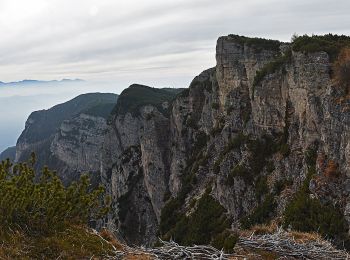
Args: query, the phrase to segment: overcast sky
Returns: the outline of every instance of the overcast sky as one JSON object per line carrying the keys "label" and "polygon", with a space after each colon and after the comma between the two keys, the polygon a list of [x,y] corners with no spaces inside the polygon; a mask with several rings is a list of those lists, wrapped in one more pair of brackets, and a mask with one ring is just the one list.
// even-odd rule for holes
{"label": "overcast sky", "polygon": [[[0,151],[5,146],[15,143],[15,137],[24,126],[24,120],[33,109],[47,108],[83,92],[109,92],[120,93],[122,89],[135,82],[158,87],[187,87],[192,78],[203,70],[215,65],[215,48],[216,40],[220,35],[237,34],[270,38],[288,41],[293,33],[323,34],[329,32],[341,34],[350,34],[350,0],[229,0],[129,0],[125,1],[117,0],[0,0],[0,81],[16,81],[26,79],[49,80],[67,78],[79,78],[92,82],[87,89],[59,88],[54,91],[40,88],[27,91],[16,88],[4,90],[0,89],[0,108],[2,112],[9,109],[9,105],[18,94],[24,102],[17,101],[16,110],[9,114],[18,121],[7,126],[0,126]],[[14,121],[7,114],[1,113],[0,122]],[[8,132],[12,133],[9,138]]]}

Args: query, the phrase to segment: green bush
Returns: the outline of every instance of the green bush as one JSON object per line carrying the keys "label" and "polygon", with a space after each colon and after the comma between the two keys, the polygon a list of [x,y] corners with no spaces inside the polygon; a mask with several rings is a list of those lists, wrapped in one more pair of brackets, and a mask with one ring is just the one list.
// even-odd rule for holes
{"label": "green bush", "polygon": [[198,127],[197,123],[192,117],[188,117],[186,121],[186,126],[194,129],[198,129]]}
{"label": "green bush", "polygon": [[250,183],[252,183],[253,175],[252,177],[251,173],[245,166],[241,165],[236,165],[230,173],[228,174],[227,179],[227,184],[229,185],[233,185],[234,183],[234,178],[238,177],[242,178],[245,182]]}
{"label": "green bush", "polygon": [[334,61],[337,57],[342,48],[350,46],[350,36],[340,35],[327,34],[322,36],[316,35],[309,36],[305,35],[295,38],[292,43],[292,47],[293,51],[298,51],[306,53],[310,53],[323,51],[327,52],[330,57],[331,61]]}
{"label": "green bush", "polygon": [[9,160],[2,161],[0,165],[0,224],[3,229],[9,228],[13,229],[18,228],[36,233],[48,233],[53,232],[64,227],[65,223],[76,224],[86,224],[88,220],[97,219],[107,213],[108,207],[102,206],[102,196],[105,190],[101,187],[95,190],[91,190],[90,183],[88,177],[84,175],[76,182],[65,188],[55,172],[51,171],[47,168],[43,169],[42,174],[37,174],[33,168],[35,161],[35,155],[33,154],[30,162],[26,163],[21,163],[13,165]]}
{"label": "green bush", "polygon": [[305,156],[304,154],[305,161],[308,167],[308,168],[313,167],[317,166],[316,165],[317,153],[317,149],[312,147],[308,148],[305,152]]}
{"label": "green bush", "polygon": [[306,232],[311,232],[309,231],[317,232],[326,237],[330,238],[335,239],[346,234],[347,230],[347,223],[343,215],[340,211],[330,204],[322,204],[318,199],[314,199],[310,198],[309,194],[303,192],[299,192],[292,201],[288,204],[284,213],[284,226],[289,227],[296,230]]}
{"label": "green bush", "polygon": [[266,64],[261,70],[257,71],[255,77],[254,76],[253,86],[256,86],[260,84],[261,82],[265,77],[266,76],[274,73],[280,69],[284,69],[284,67],[289,61],[290,63],[291,56],[291,52],[289,51],[283,55],[278,57],[274,60]]}
{"label": "green bush", "polygon": [[236,244],[239,238],[239,236],[238,235],[233,233],[228,230],[226,230],[221,233],[215,236],[211,243],[214,247],[220,250],[224,249],[222,250],[226,253],[231,254],[234,252],[235,243]]}
{"label": "green bush", "polygon": [[230,105],[232,106],[227,107],[227,114],[230,115],[234,110],[234,106]]}
{"label": "green bush", "polygon": [[180,210],[182,205],[182,201],[178,198],[171,198],[166,204],[162,210],[161,212],[161,216],[159,229],[161,234],[166,235],[171,229],[175,227],[176,223],[179,221],[181,214],[179,211]]}
{"label": "green bush", "polygon": [[209,137],[205,132],[201,131],[199,131],[196,136],[196,138],[195,142],[193,146],[193,155],[199,154],[201,150],[206,147],[206,145],[209,139]]}
{"label": "green bush", "polygon": [[218,103],[212,103],[211,107],[216,110],[220,108],[218,107],[220,107]]}
{"label": "green bush", "polygon": [[280,145],[279,148],[279,152],[285,157],[287,157],[290,153],[290,149],[288,144],[286,143],[284,143]]}
{"label": "green bush", "polygon": [[226,229],[230,227],[230,223],[225,215],[225,209],[209,194],[210,190],[208,190],[198,201],[196,210],[188,217],[183,214],[180,209],[182,205],[179,199],[173,199],[166,205],[162,211],[161,218],[160,232],[163,238],[172,238],[177,242],[184,245],[203,244],[210,244],[214,237],[221,233]]}
{"label": "green bush", "polygon": [[265,50],[275,51],[279,51],[279,48],[281,44],[281,42],[274,40],[259,38],[251,38],[243,36],[235,35],[232,34],[228,36],[233,40],[239,44],[244,45],[248,45],[246,46],[252,47],[257,51],[259,52]]}
{"label": "green bush", "polygon": [[257,224],[262,224],[267,222],[271,220],[275,212],[276,206],[277,206],[274,200],[274,198],[272,194],[268,194],[265,198],[263,202],[259,205],[255,209],[251,214],[241,219],[241,222],[242,228],[247,229]]}
{"label": "green bush", "polygon": [[259,176],[255,184],[255,194],[258,199],[259,199],[269,191],[267,181],[267,177],[265,176]]}
{"label": "green bush", "polygon": [[253,176],[257,176],[263,169],[267,164],[268,162],[268,158],[273,154],[276,152],[276,144],[273,139],[272,137],[266,135],[259,139],[252,139],[248,140],[247,144],[249,152],[251,153],[249,162],[250,164],[250,168]]}
{"label": "green bush", "polygon": [[272,173],[275,169],[275,166],[273,161],[268,161],[266,167],[266,169],[268,173]]}
{"label": "green bush", "polygon": [[236,244],[239,238],[238,235],[234,234],[233,234],[229,236],[225,239],[223,247],[224,252],[229,253],[233,253],[234,251],[235,244]]}
{"label": "green bush", "polygon": [[213,169],[213,173],[215,174],[219,174],[221,166],[220,166],[224,158],[225,157],[221,154],[220,154],[218,159],[214,162]]}
{"label": "green bush", "polygon": [[226,154],[232,150],[235,149],[239,149],[248,139],[248,137],[242,133],[238,133],[234,138],[230,139],[227,145],[224,149],[223,153]]}
{"label": "green bush", "polygon": [[241,116],[244,126],[247,126],[245,125],[249,122],[251,115],[251,110],[249,109],[247,109],[243,111]]}

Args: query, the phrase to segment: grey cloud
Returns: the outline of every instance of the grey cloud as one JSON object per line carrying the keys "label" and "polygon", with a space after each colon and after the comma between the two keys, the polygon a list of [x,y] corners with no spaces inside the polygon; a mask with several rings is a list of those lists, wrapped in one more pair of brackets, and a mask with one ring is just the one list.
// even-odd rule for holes
{"label": "grey cloud", "polygon": [[[303,27],[306,31],[315,32],[335,28],[334,15],[340,20],[345,19],[346,8],[339,8],[350,4],[340,1],[336,4],[325,1],[310,1],[306,4],[301,1],[216,1],[150,1],[138,8],[129,6],[130,10],[120,15],[114,13],[118,5],[107,1],[109,7],[94,18],[81,14],[59,18],[60,12],[67,14],[65,10],[57,9],[53,21],[49,20],[48,28],[55,27],[57,20],[61,19],[63,23],[50,33],[49,28],[40,32],[40,19],[34,23],[40,33],[36,37],[37,33],[33,29],[33,35],[6,49],[0,59],[2,65],[11,64],[36,63],[38,74],[42,75],[46,65],[73,64],[78,61],[86,63],[77,69],[83,74],[89,70],[90,63],[113,63],[119,61],[120,66],[128,66],[127,60],[141,59],[157,55],[166,55],[170,53],[187,53],[201,46],[200,42],[210,42],[213,50],[215,46],[215,39],[221,34],[236,33],[269,37],[288,39],[293,32],[305,33],[298,28]],[[332,15],[332,22],[320,20],[317,12],[323,15]],[[343,29],[346,23],[342,22],[338,28]],[[90,1],[88,5],[94,3],[98,5],[98,1]],[[327,10],[319,9],[327,4]],[[315,24],[319,25],[318,31],[314,29]],[[84,8],[86,9],[86,4],[81,3]],[[51,14],[45,14],[44,18],[48,16]],[[32,27],[28,26],[28,31]],[[130,66],[134,65],[133,61]]]}

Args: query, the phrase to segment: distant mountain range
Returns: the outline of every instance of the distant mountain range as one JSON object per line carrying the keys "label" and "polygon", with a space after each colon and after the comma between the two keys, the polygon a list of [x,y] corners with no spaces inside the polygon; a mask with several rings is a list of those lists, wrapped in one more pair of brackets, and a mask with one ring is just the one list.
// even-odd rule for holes
{"label": "distant mountain range", "polygon": [[52,80],[48,81],[34,80],[24,80],[12,82],[4,82],[0,81],[0,87],[3,86],[21,86],[40,85],[46,85],[68,83],[81,83],[86,81],[79,79],[63,79],[61,80]]}

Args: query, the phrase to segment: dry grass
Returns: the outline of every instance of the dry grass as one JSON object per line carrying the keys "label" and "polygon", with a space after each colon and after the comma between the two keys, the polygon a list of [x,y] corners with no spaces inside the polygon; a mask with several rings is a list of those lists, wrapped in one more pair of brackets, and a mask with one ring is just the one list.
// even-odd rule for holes
{"label": "dry grass", "polygon": [[[0,245],[0,259],[105,259],[109,256],[111,257],[116,255],[116,251],[123,252],[118,259],[123,255],[121,259],[128,260],[151,260],[156,258],[147,252],[140,248],[131,248],[118,242],[114,236],[108,230],[103,230],[97,234],[84,227],[76,226],[70,226],[65,231],[52,234],[48,236],[29,236],[22,232],[17,231],[7,232],[0,232],[0,238],[2,243]],[[232,259],[276,259],[280,256],[276,252],[259,248],[249,248],[243,247],[238,243],[235,249],[235,253],[242,256],[233,257]],[[253,235],[275,234],[278,229],[278,223],[276,221],[269,225],[257,225],[248,230],[242,231],[240,235],[247,238]],[[307,233],[291,231],[287,233],[286,238],[290,237],[292,241],[299,243],[306,243],[312,241],[321,241],[320,235],[313,233]]]}
{"label": "dry grass", "polygon": [[278,226],[277,221],[271,221],[271,223],[267,225],[266,224],[256,225],[252,227],[248,230],[244,230],[240,231],[240,236],[247,237],[248,237],[254,234],[256,235],[271,234],[275,233],[278,228]]}
{"label": "dry grass", "polygon": [[111,232],[106,229],[102,229],[100,232],[101,237],[106,240],[110,243],[115,247],[115,249],[122,251],[124,250],[125,246],[120,243],[114,236]]}
{"label": "dry grass", "polygon": [[0,259],[71,259],[103,259],[107,256],[111,256],[116,255],[112,245],[84,227],[75,226],[71,226],[63,231],[47,235],[27,235],[23,232],[17,231],[13,231],[1,232],[0,237],[2,244],[0,248]]}
{"label": "dry grass", "polygon": [[133,253],[129,254],[122,259],[125,260],[151,260],[156,258],[149,256],[151,255],[143,254],[131,254]]}
{"label": "dry grass", "polygon": [[[271,224],[267,225],[256,225],[251,228],[248,230],[243,230],[240,232],[240,236],[247,237],[249,237],[254,234],[255,235],[274,234],[278,229],[280,225],[279,225],[278,221],[272,221]],[[322,240],[322,238],[319,234],[314,232],[310,233],[294,231],[291,231],[287,233],[288,237],[293,238],[296,242],[300,243],[304,243],[308,241],[317,241]]]}
{"label": "dry grass", "polygon": [[311,241],[318,241],[322,240],[322,237],[320,235],[320,234],[314,232],[312,233],[301,232],[295,231],[291,231],[287,234],[292,238],[294,238],[296,242],[301,243],[303,243]]}

